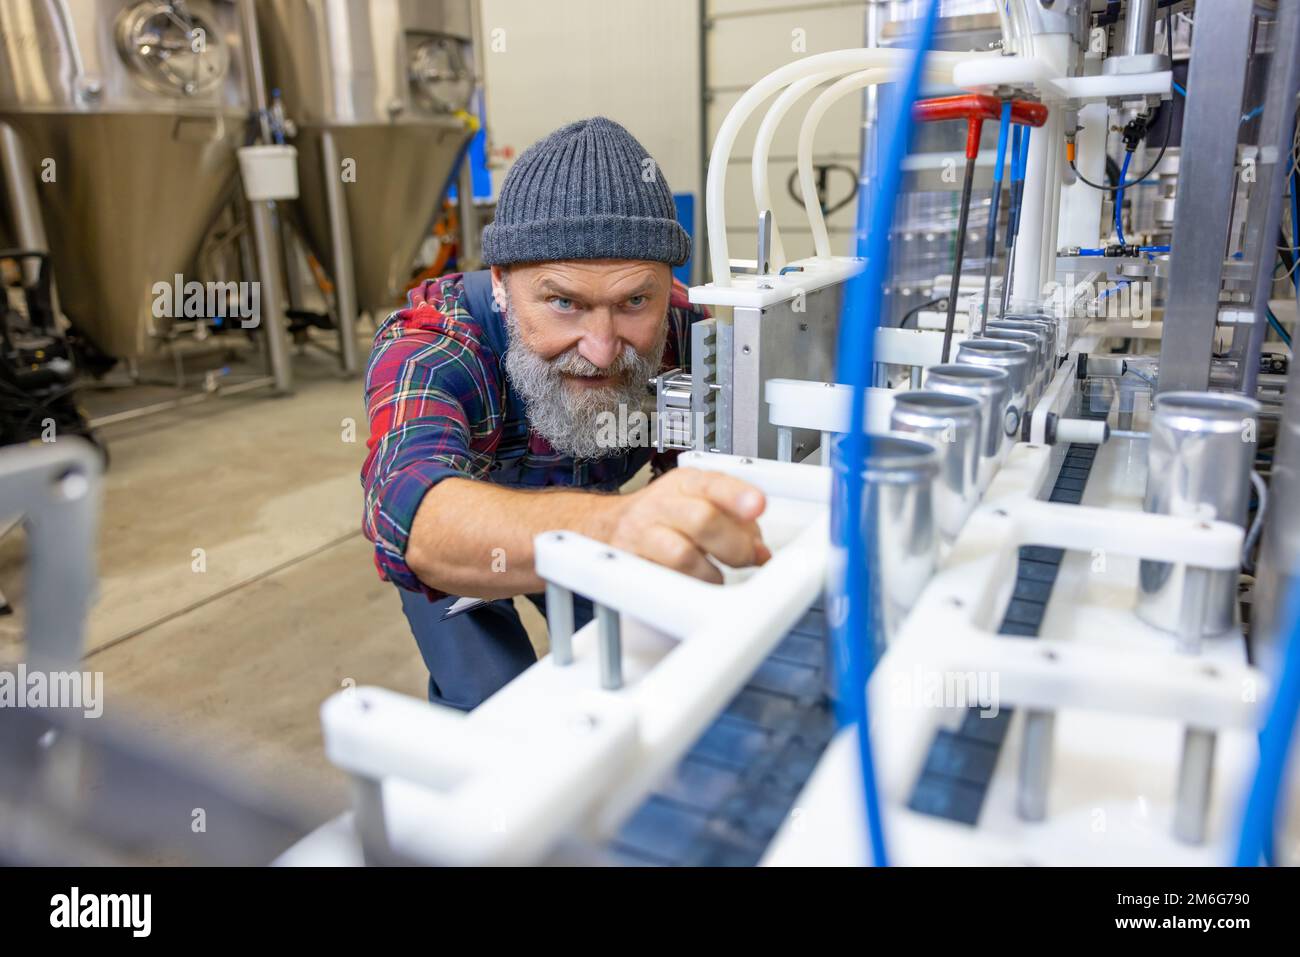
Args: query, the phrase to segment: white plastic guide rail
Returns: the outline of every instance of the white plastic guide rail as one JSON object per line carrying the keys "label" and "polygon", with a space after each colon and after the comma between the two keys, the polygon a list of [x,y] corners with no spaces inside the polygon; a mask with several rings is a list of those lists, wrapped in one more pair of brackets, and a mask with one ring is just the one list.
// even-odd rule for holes
{"label": "white plastic guide rail", "polygon": [[[1058,617],[1045,620],[1043,636],[1032,640],[995,633],[1009,598],[1021,546],[1038,545],[1080,553],[1083,579],[1097,576],[1086,565],[1099,552],[1116,569],[1092,585],[1105,597],[1135,589],[1138,560],[1183,561],[1191,554],[1206,568],[1237,568],[1243,531],[1235,525],[1103,507],[1049,503],[1036,499],[1054,471],[1049,449],[1033,442],[1016,445],[872,675],[870,696],[879,778],[895,859],[904,864],[1150,863],[1153,851],[1166,863],[1220,864],[1222,835],[1236,813],[1224,793],[1251,759],[1268,680],[1231,650],[1241,642],[1228,636],[1214,655],[1180,655],[1173,641],[1140,622],[1131,608],[1108,597],[1099,608],[1075,604],[1089,584],[1062,564]],[[1015,815],[1016,763],[1023,757],[1023,721],[1005,744],[978,826],[968,827],[910,810],[909,797],[935,735],[970,707],[1058,714],[1059,761],[1052,762],[1054,809],[1046,820],[1027,823]],[[857,864],[866,848],[854,794],[856,744],[848,729],[837,736],[798,801],[800,828],[785,827],[768,851],[768,864]],[[1170,832],[1176,749],[1182,728],[1196,728],[1220,736],[1216,838],[1203,845],[1182,844]],[[997,676],[993,701],[950,706],[914,693],[920,676],[941,681],[975,675]],[[1123,809],[1154,797],[1156,806],[1136,821]],[[1116,779],[1096,780],[1097,768],[1104,766]],[[1122,475],[1126,452],[1114,453]],[[1098,834],[1098,813],[1110,824]],[[1127,794],[1128,804],[1116,804],[1115,793]]]}
{"label": "white plastic guide rail", "polygon": [[357,810],[356,830],[383,859],[452,864],[538,863],[566,836],[609,837],[692,744],[822,591],[829,547],[827,512],[829,469],[688,451],[678,459],[681,466],[722,471],[743,478],[764,491],[769,504],[759,522],[774,557],[760,569],[724,570],[726,584],[710,585],[571,532],[546,532],[536,539],[536,568],[546,581],[577,591],[621,617],[623,687],[613,691],[600,688],[595,620],[573,636],[571,665],[542,659],[468,715],[382,689],[365,687],[336,694],[321,709],[329,760],[355,777],[358,793],[370,796]]}
{"label": "white plastic guide rail", "polygon": [[[1054,709],[1075,707],[1161,717],[1206,727],[1253,727],[1258,719],[1258,703],[1243,696],[1242,687],[1266,688],[1266,676],[1251,667],[1217,665],[1210,671],[1198,656],[1136,651],[1121,655],[1045,638],[1029,642],[998,636],[992,623],[1006,600],[1001,584],[1014,581],[1014,566],[1020,546],[1035,545],[1177,563],[1195,554],[1198,567],[1235,570],[1239,565],[1243,530],[1232,523],[1132,512],[1117,521],[1114,510],[1029,500],[1001,505],[984,505],[970,517],[943,570],[934,577],[902,628],[894,651],[900,667],[921,664],[940,671],[993,670],[999,672],[1003,704]],[[1006,467],[1019,467],[1029,455],[1046,462],[1047,449],[1036,445],[1019,445]]]}

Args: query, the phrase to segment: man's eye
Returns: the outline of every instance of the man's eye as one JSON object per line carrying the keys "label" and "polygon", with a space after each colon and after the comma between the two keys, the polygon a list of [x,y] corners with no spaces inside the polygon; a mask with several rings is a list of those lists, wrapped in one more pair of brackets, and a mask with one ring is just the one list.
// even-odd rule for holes
{"label": "man's eye", "polygon": [[648,300],[648,297],[644,295],[632,296],[627,300],[626,305],[631,308],[638,308],[645,304]]}
{"label": "man's eye", "polygon": [[565,312],[572,311],[575,307],[573,300],[562,297],[552,297],[549,301],[557,310]]}

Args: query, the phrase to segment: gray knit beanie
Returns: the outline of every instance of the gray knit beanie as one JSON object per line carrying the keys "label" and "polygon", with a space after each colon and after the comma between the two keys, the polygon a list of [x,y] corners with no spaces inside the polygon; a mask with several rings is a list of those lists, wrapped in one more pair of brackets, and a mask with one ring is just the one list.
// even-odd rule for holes
{"label": "gray knit beanie", "polygon": [[483,230],[483,262],[488,265],[580,259],[615,259],[657,261],[681,266],[690,256],[691,238],[676,220],[673,196],[661,170],[642,145],[621,125],[601,116],[570,123],[525,150],[506,176],[496,208],[495,220]]}

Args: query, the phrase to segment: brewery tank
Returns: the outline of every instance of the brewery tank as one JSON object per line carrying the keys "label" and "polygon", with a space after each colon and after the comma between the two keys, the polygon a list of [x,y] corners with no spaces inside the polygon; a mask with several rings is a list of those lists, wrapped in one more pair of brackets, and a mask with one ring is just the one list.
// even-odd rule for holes
{"label": "brewery tank", "polygon": [[[339,3],[328,0],[259,0],[257,8],[268,86],[280,92],[285,112],[297,132],[292,141],[298,151],[300,194],[293,213],[310,248],[340,286],[337,250],[349,247],[355,311],[384,309],[400,298],[416,254],[437,215],[460,158],[476,127],[467,112],[474,87],[470,0],[372,0],[366,3]],[[331,190],[342,199],[348,243],[339,244],[339,224],[331,210]]]}
{"label": "brewery tank", "polygon": [[0,119],[16,131],[43,220],[63,310],[75,327],[99,348],[119,358],[147,353],[155,334],[165,330],[166,316],[154,316],[155,283],[171,283],[192,264],[204,235],[230,193],[248,111],[237,9],[229,0],[0,0]]}

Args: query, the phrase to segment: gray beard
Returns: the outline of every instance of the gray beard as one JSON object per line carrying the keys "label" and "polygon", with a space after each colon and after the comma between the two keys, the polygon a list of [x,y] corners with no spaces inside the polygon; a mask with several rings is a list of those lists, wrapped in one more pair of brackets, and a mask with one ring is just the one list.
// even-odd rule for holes
{"label": "gray beard", "polygon": [[[644,356],[628,344],[610,367],[603,369],[578,354],[576,346],[552,359],[544,359],[526,346],[519,331],[517,317],[507,291],[504,304],[508,343],[504,369],[511,383],[527,405],[527,418],[531,430],[546,440],[557,453],[583,459],[596,459],[623,453],[625,446],[609,440],[620,431],[610,428],[611,419],[617,423],[621,408],[624,423],[640,412],[647,420],[654,407],[647,380],[659,373],[667,340],[668,324],[665,320],[657,343]],[[617,384],[599,388],[572,389],[564,381],[564,375],[607,375],[617,377]]]}

